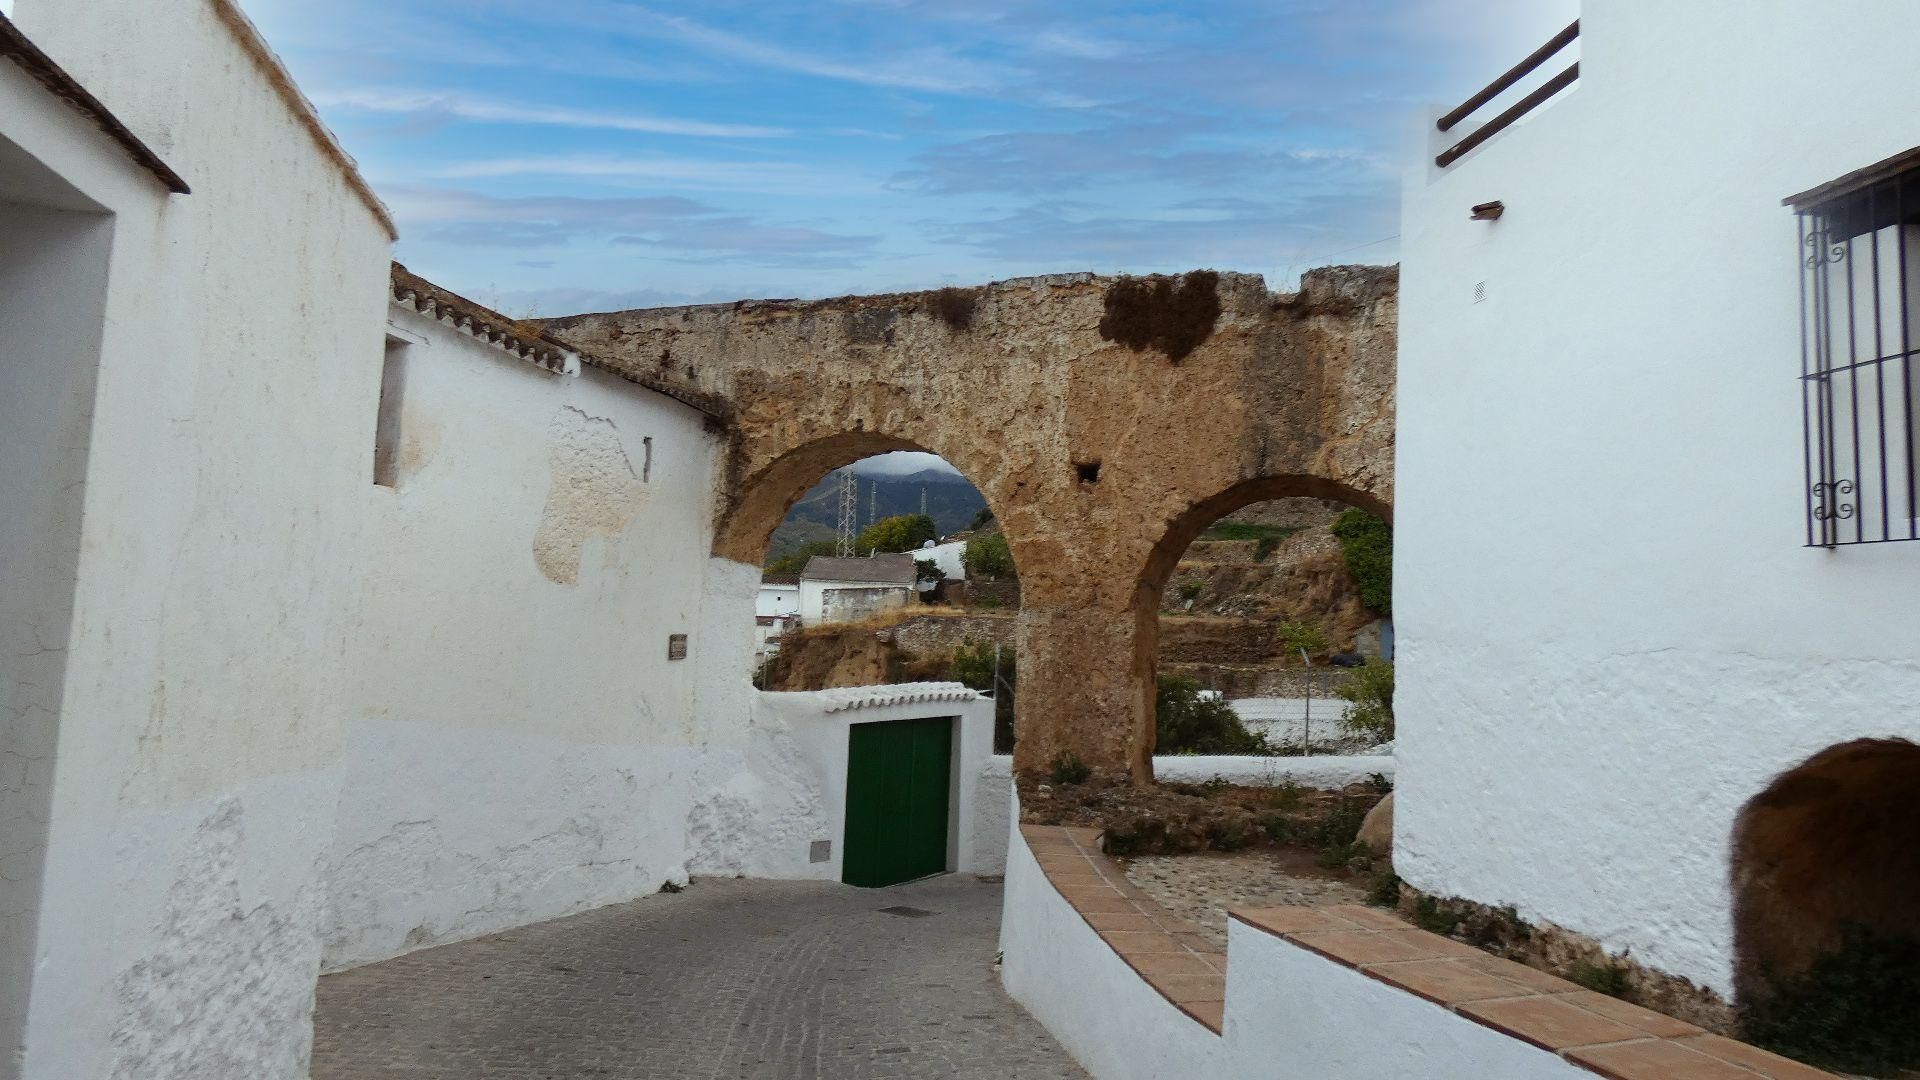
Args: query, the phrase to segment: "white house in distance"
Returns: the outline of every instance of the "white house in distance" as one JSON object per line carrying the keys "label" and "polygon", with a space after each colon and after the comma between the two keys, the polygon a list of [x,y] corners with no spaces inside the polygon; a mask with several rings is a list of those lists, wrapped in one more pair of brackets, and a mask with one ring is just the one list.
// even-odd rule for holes
{"label": "white house in distance", "polygon": [[800,610],[802,625],[817,626],[825,623],[854,622],[908,605],[913,599],[917,570],[912,554],[875,554],[867,557],[841,558],[817,555],[810,559],[800,578]]}
{"label": "white house in distance", "polygon": [[917,561],[933,562],[941,572],[944,581],[965,581],[967,577],[963,560],[967,543],[965,539],[937,542],[929,541],[912,554]]}
{"label": "white house in distance", "polygon": [[766,574],[762,580],[755,604],[756,638],[755,661],[757,665],[778,648],[777,639],[789,630],[799,625],[800,598],[801,588],[798,580]]}
{"label": "white house in distance", "polygon": [[[1394,611],[1399,635],[1396,871],[1420,890],[1516,908],[1730,997],[1759,1001],[1839,944],[1842,923],[1905,938],[1920,934],[1912,840],[1920,829],[1920,636],[1919,413],[1920,275],[1920,70],[1912,64],[1916,10],[1908,0],[1701,0],[1682,4],[1588,3],[1576,80],[1520,123],[1458,153],[1474,126],[1430,123],[1404,188]],[[1500,558],[1471,558],[1494,520],[1500,522]],[[1540,74],[1568,68],[1565,52]]]}

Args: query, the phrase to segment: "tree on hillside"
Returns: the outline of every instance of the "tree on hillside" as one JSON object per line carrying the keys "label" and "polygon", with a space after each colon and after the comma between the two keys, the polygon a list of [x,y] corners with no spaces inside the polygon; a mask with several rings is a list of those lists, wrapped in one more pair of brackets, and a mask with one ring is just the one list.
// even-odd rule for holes
{"label": "tree on hillside", "polygon": [[833,556],[837,551],[837,542],[832,540],[822,540],[809,543],[769,562],[765,568],[767,573],[775,575],[800,575],[812,557],[819,555]]}
{"label": "tree on hillside", "polygon": [[859,535],[855,543],[858,554],[907,552],[917,550],[926,542],[938,540],[938,529],[931,517],[921,514],[908,514],[884,518],[874,523]]}
{"label": "tree on hillside", "polygon": [[970,579],[982,578],[990,580],[1015,576],[1015,568],[1008,541],[1003,533],[995,532],[976,536],[968,541],[962,556],[963,565]]}

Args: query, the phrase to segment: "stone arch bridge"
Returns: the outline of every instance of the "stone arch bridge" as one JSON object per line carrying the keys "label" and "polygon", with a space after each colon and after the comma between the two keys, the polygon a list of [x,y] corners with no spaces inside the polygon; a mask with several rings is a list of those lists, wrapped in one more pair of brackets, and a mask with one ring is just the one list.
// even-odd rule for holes
{"label": "stone arch bridge", "polygon": [[1259,276],[1197,272],[1178,278],[1119,279],[1074,274],[1014,280],[977,288],[804,302],[764,301],[577,316],[547,323],[554,334],[630,376],[687,383],[726,401],[732,450],[718,505],[714,555],[758,566],[786,509],[831,470],[887,450],[930,450],[957,467],[983,494],[1009,539],[1022,583],[1018,654],[1021,685],[1016,768],[1041,772],[1065,751],[1110,776],[1150,779],[1159,596],[1187,544],[1219,517],[1253,502],[1299,495],[1338,499],[1391,518],[1398,273],[1390,267],[1333,267],[1306,273],[1298,294],[1272,294]]}

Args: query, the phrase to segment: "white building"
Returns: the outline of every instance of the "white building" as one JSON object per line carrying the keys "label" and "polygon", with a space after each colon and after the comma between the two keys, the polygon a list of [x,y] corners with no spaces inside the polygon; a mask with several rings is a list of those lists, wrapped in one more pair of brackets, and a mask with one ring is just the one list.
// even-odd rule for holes
{"label": "white building", "polygon": [[951,540],[938,543],[930,541],[919,550],[912,553],[916,560],[933,562],[939,569],[945,581],[964,581],[968,578],[965,571],[964,558],[967,540]]}
{"label": "white building", "polygon": [[817,556],[810,559],[800,578],[800,613],[803,626],[818,626],[826,623],[855,622],[908,605],[913,599],[917,570],[911,554],[878,554],[866,557],[844,558]]}
{"label": "white building", "polygon": [[1007,799],[976,797],[992,711],[961,686],[868,699],[756,694],[748,679],[756,569],[712,557],[712,499],[726,440],[699,394],[614,371],[390,264],[394,229],[384,209],[232,0],[18,0],[0,24],[0,483],[0,1077],[4,1080],[304,1080],[317,973],[649,894],[692,873],[830,877],[844,797],[848,724],[954,717],[948,868],[991,867]]}
{"label": "white building", "polygon": [[800,624],[801,588],[797,581],[774,580],[764,578],[756,598],[755,612],[756,634],[755,662],[756,666],[778,649],[778,638]]}
{"label": "white building", "polygon": [[1911,59],[1916,10],[1908,0],[1608,2],[1586,5],[1578,82],[1523,121],[1443,168],[1435,160],[1471,128],[1428,134],[1405,188],[1395,570],[1399,663],[1396,870],[1422,891],[1497,904],[1590,936],[1644,964],[1732,996],[1737,970],[1768,959],[1770,918],[1794,921],[1804,941],[1833,945],[1840,919],[1915,921],[1910,855],[1895,855],[1891,832],[1912,833],[1920,775],[1909,747],[1858,747],[1855,776],[1822,774],[1794,818],[1735,835],[1749,802],[1815,754],[1856,739],[1920,737],[1920,546],[1914,537],[1912,357],[1920,328],[1920,178],[1915,174],[1920,88]]}

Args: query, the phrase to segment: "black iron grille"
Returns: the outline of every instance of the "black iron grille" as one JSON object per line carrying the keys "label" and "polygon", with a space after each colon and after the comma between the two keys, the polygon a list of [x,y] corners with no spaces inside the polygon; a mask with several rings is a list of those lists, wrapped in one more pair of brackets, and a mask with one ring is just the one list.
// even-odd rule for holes
{"label": "black iron grille", "polygon": [[1920,373],[1912,370],[1920,342],[1920,151],[1914,151],[1788,200],[1798,212],[1801,272],[1803,425],[1805,442],[1806,544],[1823,547],[1920,539],[1920,503],[1916,472],[1916,390],[1920,390]]}

